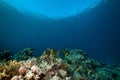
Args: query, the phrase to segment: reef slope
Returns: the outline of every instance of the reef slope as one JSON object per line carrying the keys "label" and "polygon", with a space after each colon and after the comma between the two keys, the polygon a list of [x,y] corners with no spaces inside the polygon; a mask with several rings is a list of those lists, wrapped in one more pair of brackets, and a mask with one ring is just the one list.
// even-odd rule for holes
{"label": "reef slope", "polygon": [[[48,48],[44,51],[42,55],[38,57],[35,57],[31,54],[33,54],[33,49],[31,48],[27,48],[22,51],[19,52],[13,56],[10,56],[11,52],[9,51],[0,51],[0,80],[120,80],[120,66],[118,65],[109,65],[101,63],[93,59],[89,58],[85,52],[81,50],[77,49],[67,49],[67,48],[61,51],[60,51],[53,49]],[[61,55],[63,56],[60,56]]]}

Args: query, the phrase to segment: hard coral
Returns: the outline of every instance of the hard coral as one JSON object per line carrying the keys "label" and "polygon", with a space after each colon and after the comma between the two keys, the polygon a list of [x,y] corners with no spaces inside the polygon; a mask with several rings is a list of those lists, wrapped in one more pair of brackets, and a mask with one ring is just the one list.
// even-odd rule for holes
{"label": "hard coral", "polygon": [[15,75],[17,76],[13,76],[11,80],[19,80],[19,76]]}
{"label": "hard coral", "polygon": [[33,57],[33,58],[27,60],[19,61],[21,65],[22,64],[23,65],[27,68],[29,68],[34,65],[37,65],[37,58]]}
{"label": "hard coral", "polygon": [[21,75],[25,75],[27,71],[26,67],[25,66],[21,66],[18,70],[18,73]]}
{"label": "hard coral", "polygon": [[63,78],[67,76],[67,71],[60,69],[59,68],[59,73]]}
{"label": "hard coral", "polygon": [[[120,80],[120,69],[119,67],[111,66],[104,65],[92,59],[89,59],[86,55],[82,50],[72,49],[67,49],[63,51],[65,53],[64,58],[62,58],[59,56],[58,55],[59,52],[53,49],[48,48],[39,58],[32,58],[25,60],[20,61],[12,60],[5,62],[7,61],[2,61],[2,63],[0,63],[0,80],[35,80],[108,80],[106,79],[113,80]],[[26,50],[30,50],[28,48],[22,52],[27,52]]]}
{"label": "hard coral", "polygon": [[14,60],[18,60],[18,61],[22,60],[26,60],[32,57],[33,55],[33,50],[35,49],[31,48],[27,48],[19,52],[10,58],[12,58]]}
{"label": "hard coral", "polygon": [[34,73],[31,72],[33,71],[29,71],[25,76],[24,78],[27,80],[35,80],[34,77]]}
{"label": "hard coral", "polygon": [[1,74],[0,72],[0,80],[7,78],[9,78],[9,75],[6,74],[6,70],[5,68]]}
{"label": "hard coral", "polygon": [[15,75],[19,73],[17,72],[19,65],[20,67],[19,62],[13,60],[12,62],[12,60],[7,62],[6,62],[2,64],[0,64],[0,77],[1,79],[0,80],[4,80],[2,79],[7,80],[8,80]]}
{"label": "hard coral", "polygon": [[34,65],[31,67],[31,71],[36,74],[39,75],[41,75],[42,72],[38,66]]}

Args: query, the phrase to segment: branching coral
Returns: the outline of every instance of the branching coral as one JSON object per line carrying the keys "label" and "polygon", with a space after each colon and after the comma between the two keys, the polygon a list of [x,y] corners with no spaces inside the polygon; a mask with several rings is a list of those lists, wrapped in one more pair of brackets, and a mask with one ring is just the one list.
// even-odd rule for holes
{"label": "branching coral", "polygon": [[31,48],[25,48],[25,49],[19,52],[13,56],[10,57],[14,60],[18,60],[18,61],[22,60],[26,60],[32,57],[33,57],[33,50],[35,49]]}
{"label": "branching coral", "polygon": [[[34,58],[36,57],[29,58],[31,59],[16,61],[18,60],[1,61],[0,66],[0,80],[108,80],[106,79],[113,80],[120,80],[120,68],[119,66],[117,67],[114,66],[110,67],[102,64],[92,59],[88,58],[88,57],[85,52],[81,51],[83,50],[73,49],[65,49],[62,51],[64,55],[64,58],[61,58],[59,55],[59,51],[58,51],[54,49],[47,48],[40,57]],[[31,54],[33,52],[29,51],[32,50],[28,48],[28,49],[23,50],[21,53],[27,54]]]}
{"label": "branching coral", "polygon": [[18,62],[14,60],[13,61],[11,60],[5,63],[0,65],[0,77],[1,79],[0,80],[8,80],[13,76],[17,74],[18,74],[17,71],[20,65],[19,62]]}
{"label": "branching coral", "polygon": [[9,75],[6,74],[6,70],[5,68],[1,74],[0,72],[0,80],[7,78],[9,78]]}

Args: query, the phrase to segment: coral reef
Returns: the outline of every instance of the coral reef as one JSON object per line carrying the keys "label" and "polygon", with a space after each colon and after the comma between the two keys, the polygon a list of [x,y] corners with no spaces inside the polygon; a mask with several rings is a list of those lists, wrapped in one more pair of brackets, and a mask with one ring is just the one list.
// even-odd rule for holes
{"label": "coral reef", "polygon": [[[120,66],[118,65],[106,65],[94,60],[95,59],[90,59],[84,51],[76,49],[65,49],[61,51],[63,52],[58,51],[54,49],[47,48],[40,57],[32,57],[31,53],[33,53],[33,50],[29,48],[27,48],[15,55],[17,55],[21,56],[21,57],[18,57],[13,60],[4,61],[4,60],[0,62],[0,80],[120,80]],[[29,55],[31,57],[29,58],[20,58],[22,57],[22,53],[23,54],[26,56]],[[63,54],[62,58],[58,55],[60,54]],[[24,54],[28,54],[26,55]]]}
{"label": "coral reef", "polygon": [[9,60],[11,55],[11,51],[9,50],[2,51],[1,49],[0,54],[0,60]]}
{"label": "coral reef", "polygon": [[13,56],[10,57],[14,60],[18,60],[18,61],[22,60],[26,60],[32,57],[33,55],[33,53],[34,49],[32,48],[25,48],[25,49],[17,53]]}
{"label": "coral reef", "polygon": [[19,62],[18,62],[15,60],[12,61],[11,59],[10,61],[3,63],[0,64],[0,80],[8,80],[15,75],[19,74],[18,73],[17,71],[20,65]]}
{"label": "coral reef", "polygon": [[22,60],[26,60],[31,58],[32,56],[33,58],[33,53],[34,49],[32,48],[27,48],[23,49],[24,50],[17,52],[19,53],[15,53],[13,54],[10,50],[6,50],[4,51],[0,50],[0,62],[3,61],[14,60],[18,60],[18,61]]}

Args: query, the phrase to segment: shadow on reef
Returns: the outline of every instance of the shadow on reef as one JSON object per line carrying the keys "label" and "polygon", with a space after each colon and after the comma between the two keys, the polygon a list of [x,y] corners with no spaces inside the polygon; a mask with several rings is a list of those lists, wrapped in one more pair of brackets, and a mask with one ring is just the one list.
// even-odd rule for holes
{"label": "shadow on reef", "polygon": [[[81,50],[75,49],[65,49],[60,52],[54,49],[47,48],[40,57],[33,57],[33,49],[31,48],[27,48],[11,57],[11,55],[7,56],[10,52],[11,51],[6,51],[0,52],[0,60],[1,58],[0,67],[0,80],[120,80],[120,66],[118,65],[109,65],[103,64],[99,62],[89,58],[86,53]],[[61,58],[60,54],[64,55],[63,56],[63,58]],[[8,59],[4,60],[4,58],[7,58],[8,56]]]}

